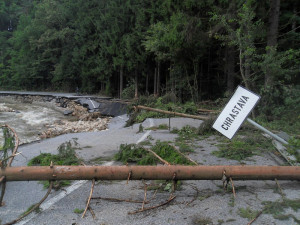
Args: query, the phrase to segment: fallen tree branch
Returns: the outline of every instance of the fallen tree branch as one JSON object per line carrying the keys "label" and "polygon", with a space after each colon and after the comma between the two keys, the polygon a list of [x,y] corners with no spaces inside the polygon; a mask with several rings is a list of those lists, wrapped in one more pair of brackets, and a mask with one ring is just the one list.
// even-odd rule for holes
{"label": "fallen tree branch", "polygon": [[[14,136],[15,143],[14,148],[12,152],[12,155],[8,157],[7,158],[0,161],[0,167],[2,168],[3,165],[2,162],[8,160],[9,158],[9,161],[7,165],[7,167],[10,167],[15,156],[18,155],[17,152],[17,150],[19,146],[19,139],[17,134],[14,129],[7,125],[3,125],[2,128],[6,127],[7,128],[12,132],[13,132]],[[6,184],[5,177],[3,176],[1,177],[0,178],[0,185],[3,181],[2,187],[0,199],[0,207],[4,204],[3,201],[4,196],[5,194]],[[21,154],[20,152],[19,154]]]}
{"label": "fallen tree branch", "polygon": [[10,167],[14,158],[14,157],[16,154],[17,150],[19,146],[19,139],[17,134],[14,129],[10,127],[11,126],[5,124],[5,125],[2,126],[2,128],[5,127],[9,129],[14,135],[15,144],[14,148],[12,152],[12,156],[13,156],[8,163],[8,167]]}
{"label": "fallen tree branch", "polygon": [[192,200],[190,202],[186,203],[186,207],[187,206],[192,203],[198,198],[199,194],[199,189],[196,187],[192,187],[196,192],[196,194]]}
{"label": "fallen tree branch", "polygon": [[27,212],[18,218],[17,219],[3,225],[11,225],[16,223],[21,220],[28,215],[38,208],[46,199],[49,195],[52,189],[53,185],[53,180],[52,182],[51,180],[50,185],[46,194],[40,201],[39,203],[38,203],[32,208]]}
{"label": "fallen tree branch", "polygon": [[6,188],[6,183],[5,179],[2,180],[4,180],[2,184],[0,181],[1,186],[2,186],[1,190],[0,203],[0,207],[5,205],[3,201],[4,196]]}
{"label": "fallen tree branch", "polygon": [[87,201],[86,207],[81,218],[84,218],[85,215],[87,210],[88,210],[90,202],[93,192],[95,184],[95,179],[93,179],[92,182],[92,187],[91,188],[89,197]]}
{"label": "fallen tree branch", "polygon": [[19,153],[13,154],[10,156],[1,160],[0,161],[0,167],[2,167],[2,162],[3,162],[12,158],[22,153],[20,151]]}
{"label": "fallen tree branch", "polygon": [[277,179],[275,177],[275,181],[278,187],[278,189],[279,189],[282,196],[283,197],[285,197],[285,194],[284,194],[282,189],[281,188],[280,184],[279,184]]}
{"label": "fallen tree branch", "polygon": [[263,210],[259,212],[256,216],[256,217],[251,220],[247,225],[250,225],[262,214]]}
{"label": "fallen tree branch", "polygon": [[196,165],[200,165],[198,163],[190,158],[184,154],[174,145],[169,145],[171,146],[181,155],[191,162]]}
{"label": "fallen tree branch", "polygon": [[148,184],[144,183],[145,187],[144,185],[144,198],[142,206],[142,211],[144,208],[145,203],[147,200],[147,185]]}
{"label": "fallen tree branch", "polygon": [[155,206],[150,207],[146,208],[131,212],[128,212],[129,215],[130,213],[130,215],[146,211],[154,209],[165,205],[169,203],[177,197],[175,196],[170,196],[170,197],[167,201]]}
{"label": "fallen tree branch", "polygon": [[94,212],[92,208],[91,207],[90,205],[88,208],[90,212],[92,215],[93,219],[97,218],[96,217]]}
{"label": "fallen tree branch", "polygon": [[235,199],[236,195],[234,184],[232,178],[231,177],[229,178],[232,186],[232,191]]}
{"label": "fallen tree branch", "polygon": [[167,165],[170,166],[168,165],[172,165],[170,163],[163,159],[153,151],[149,149],[145,148],[143,148],[151,153],[162,162]]}
{"label": "fallen tree branch", "polygon": [[[90,199],[94,199],[92,200],[97,199],[104,200],[113,201],[122,202],[137,203],[143,203],[144,201],[133,200],[129,199],[123,199],[113,198],[97,197],[93,197]],[[150,202],[145,202],[145,204],[147,204]]]}

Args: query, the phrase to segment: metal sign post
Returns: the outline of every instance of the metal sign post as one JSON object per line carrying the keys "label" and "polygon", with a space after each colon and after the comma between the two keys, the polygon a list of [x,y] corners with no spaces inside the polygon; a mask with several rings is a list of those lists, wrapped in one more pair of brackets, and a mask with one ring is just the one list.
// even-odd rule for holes
{"label": "metal sign post", "polygon": [[[247,118],[247,121],[258,129],[261,130],[271,136],[271,137],[287,146],[288,142],[268,130],[247,117],[250,113],[260,99],[260,96],[240,86],[239,85],[232,97],[218,117],[212,127],[231,140],[245,120]],[[287,160],[289,164],[294,165],[300,165],[296,161],[295,156],[291,155],[286,151],[281,150],[277,149],[282,156]]]}

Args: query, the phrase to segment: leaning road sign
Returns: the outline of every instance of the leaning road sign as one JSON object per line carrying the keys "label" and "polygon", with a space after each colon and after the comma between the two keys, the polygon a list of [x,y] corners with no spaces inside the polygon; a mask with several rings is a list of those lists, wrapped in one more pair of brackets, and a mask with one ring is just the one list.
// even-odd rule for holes
{"label": "leaning road sign", "polygon": [[233,137],[256,104],[260,98],[258,95],[244,88],[239,85],[232,97],[218,117],[213,125],[213,128],[220,132],[225,136],[230,139]]}

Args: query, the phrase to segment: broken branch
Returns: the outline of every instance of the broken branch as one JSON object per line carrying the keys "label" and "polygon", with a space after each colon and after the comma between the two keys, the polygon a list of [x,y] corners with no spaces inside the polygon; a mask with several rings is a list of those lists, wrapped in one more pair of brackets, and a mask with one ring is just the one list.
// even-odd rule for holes
{"label": "broken branch", "polygon": [[92,187],[91,188],[89,197],[87,201],[86,207],[81,218],[84,218],[85,215],[87,210],[88,210],[90,202],[93,192],[95,184],[95,179],[93,179],[92,182]]}
{"label": "broken branch", "polygon": [[49,195],[52,189],[53,185],[53,181],[50,181],[50,185],[46,194],[40,201],[39,203],[38,203],[32,208],[27,212],[18,218],[17,219],[3,225],[11,225],[16,223],[31,213],[39,207],[46,199]]}
{"label": "broken branch", "polygon": [[[112,201],[123,202],[138,203],[143,203],[144,201],[133,200],[129,199],[121,199],[113,198],[97,197],[93,197],[90,199],[96,199],[105,200]],[[150,202],[145,202],[145,204],[147,204]]]}
{"label": "broken branch", "polygon": [[174,200],[176,196],[170,196],[170,197],[167,201],[160,204],[159,205],[146,208],[131,212],[128,212],[128,214],[135,214],[141,212],[147,211],[153,209],[163,206],[169,203],[173,200]]}
{"label": "broken branch", "polygon": [[170,163],[163,159],[153,151],[149,149],[145,148],[143,148],[153,154],[156,158],[157,157],[160,161],[169,166],[170,165],[172,165]]}

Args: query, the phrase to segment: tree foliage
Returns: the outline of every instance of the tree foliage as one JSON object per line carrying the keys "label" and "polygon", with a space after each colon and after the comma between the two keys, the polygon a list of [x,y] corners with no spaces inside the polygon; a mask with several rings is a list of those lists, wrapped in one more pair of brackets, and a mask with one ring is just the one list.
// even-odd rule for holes
{"label": "tree foliage", "polygon": [[[273,88],[282,85],[297,87],[293,84],[299,83],[300,46],[299,17],[300,3],[290,0],[281,2],[278,24],[277,39],[277,45],[267,46],[270,27],[269,20],[275,1],[210,0],[206,1],[188,0],[184,1],[166,0],[143,1],[133,0],[112,0],[108,1],[88,0],[46,0],[42,1],[32,0],[5,0],[0,2],[0,84],[2,89],[45,90],[53,90],[74,91],[78,86],[82,92],[91,93],[101,92],[115,96],[122,96],[122,86],[130,88],[135,87],[141,94],[170,92],[183,101],[191,100],[198,101],[226,96],[226,86],[244,85],[254,91],[264,93],[269,92],[268,101],[272,99]],[[266,85],[265,76],[271,76],[272,85]]]}

